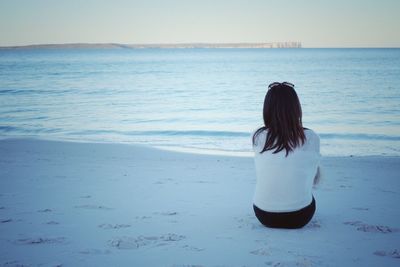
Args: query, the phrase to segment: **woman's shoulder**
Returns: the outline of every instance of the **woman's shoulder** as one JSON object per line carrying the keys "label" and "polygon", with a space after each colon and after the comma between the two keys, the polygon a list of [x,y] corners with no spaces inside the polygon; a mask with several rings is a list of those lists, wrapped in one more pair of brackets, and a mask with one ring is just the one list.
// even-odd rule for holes
{"label": "woman's shoulder", "polygon": [[320,138],[318,134],[313,130],[308,128],[304,128],[304,132],[306,137],[306,142],[310,148],[311,147],[313,148],[311,149],[319,152],[320,148]]}
{"label": "woman's shoulder", "polygon": [[319,137],[317,133],[313,130],[309,128],[305,128],[304,126],[303,130],[304,128],[304,134],[305,132],[306,136],[310,136],[310,137],[319,139]]}
{"label": "woman's shoulder", "polygon": [[266,138],[267,130],[266,131],[265,127],[261,127],[252,131],[253,147],[259,147],[264,145],[261,143],[264,143]]}
{"label": "woman's shoulder", "polygon": [[310,138],[318,140],[320,139],[318,134],[313,130],[309,128],[305,128],[304,126],[303,130],[304,128],[304,132],[307,138]]}

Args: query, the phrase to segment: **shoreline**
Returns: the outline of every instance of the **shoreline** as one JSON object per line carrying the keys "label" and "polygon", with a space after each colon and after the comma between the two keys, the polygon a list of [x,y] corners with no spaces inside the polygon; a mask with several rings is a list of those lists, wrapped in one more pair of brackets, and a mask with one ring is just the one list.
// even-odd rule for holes
{"label": "shoreline", "polygon": [[13,266],[21,265],[68,266],[242,266],[346,266],[397,266],[399,261],[400,213],[398,206],[400,199],[400,186],[398,174],[400,170],[400,157],[371,156],[367,157],[322,157],[323,174],[322,182],[314,192],[317,203],[317,211],[311,222],[300,230],[269,229],[262,226],[254,216],[251,205],[255,181],[254,163],[252,158],[184,153],[161,150],[143,145],[84,143],[30,139],[0,139],[0,250],[0,265]]}
{"label": "shoreline", "polygon": [[[93,144],[107,144],[111,145],[114,144],[119,145],[136,146],[140,146],[167,151],[179,153],[183,153],[205,155],[221,156],[236,157],[251,158],[254,156],[254,152],[249,149],[249,151],[235,150],[221,150],[209,148],[200,148],[187,146],[169,145],[153,145],[149,143],[142,143],[115,141],[87,140],[81,140],[74,138],[69,139],[67,138],[60,138],[54,137],[54,138],[35,136],[0,136],[0,142],[5,141],[22,140],[39,141],[62,142],[72,143]],[[393,158],[400,158],[400,155],[392,154],[384,153],[386,154],[359,154],[361,155],[353,154],[342,155],[334,154],[326,154],[322,153],[322,157],[327,158],[372,158],[376,157]]]}

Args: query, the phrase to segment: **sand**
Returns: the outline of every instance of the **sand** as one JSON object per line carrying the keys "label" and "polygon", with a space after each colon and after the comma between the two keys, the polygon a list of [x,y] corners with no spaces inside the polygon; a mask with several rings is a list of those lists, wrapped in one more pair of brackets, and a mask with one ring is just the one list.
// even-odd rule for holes
{"label": "sand", "polygon": [[159,150],[154,148],[136,145],[80,143],[26,139],[7,139],[0,142],[0,266],[265,266],[400,266],[400,157],[326,157],[322,158],[323,180],[314,193],[317,203],[317,211],[311,223],[299,230],[268,229],[262,226],[253,215],[252,200],[255,183],[254,163],[252,157],[240,157],[194,154]]}

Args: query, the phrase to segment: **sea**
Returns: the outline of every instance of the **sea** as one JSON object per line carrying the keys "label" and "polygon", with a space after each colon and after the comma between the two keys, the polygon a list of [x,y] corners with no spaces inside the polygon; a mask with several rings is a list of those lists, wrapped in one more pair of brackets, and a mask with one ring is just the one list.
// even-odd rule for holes
{"label": "sea", "polygon": [[225,49],[199,48],[171,49],[157,48],[135,49],[122,48],[108,49],[0,49],[0,138],[33,138],[82,142],[94,142],[140,144],[167,149],[209,154],[224,154],[236,156],[252,155],[251,133],[263,124],[262,115],[263,103],[269,82],[286,81],[294,84],[302,105],[304,127],[313,129],[320,136],[322,156],[368,156],[373,155],[400,156],[400,49],[313,49],[309,48],[287,49]]}

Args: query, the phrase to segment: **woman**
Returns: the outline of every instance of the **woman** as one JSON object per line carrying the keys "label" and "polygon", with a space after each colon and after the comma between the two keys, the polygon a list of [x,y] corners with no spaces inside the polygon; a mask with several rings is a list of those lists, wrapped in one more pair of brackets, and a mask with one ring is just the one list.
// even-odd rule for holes
{"label": "woman", "polygon": [[270,85],[264,101],[263,116],[264,126],[255,131],[253,138],[253,149],[255,153],[255,163],[257,180],[253,205],[256,216],[261,223],[268,227],[279,228],[300,228],[306,225],[314,215],[316,207],[315,200],[312,194],[312,186],[319,178],[320,143],[318,135],[313,131],[302,126],[302,112],[300,103],[293,84],[286,82],[281,83],[275,82]]}

